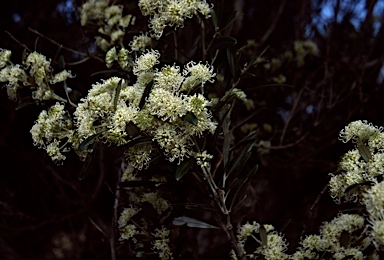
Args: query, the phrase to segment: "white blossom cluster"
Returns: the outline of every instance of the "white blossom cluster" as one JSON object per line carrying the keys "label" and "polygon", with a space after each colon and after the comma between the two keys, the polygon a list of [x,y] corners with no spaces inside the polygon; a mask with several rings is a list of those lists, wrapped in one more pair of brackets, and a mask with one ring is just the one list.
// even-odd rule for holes
{"label": "white blossom cluster", "polygon": [[0,82],[6,82],[7,94],[11,100],[18,100],[18,90],[27,88],[32,90],[32,98],[37,101],[42,101],[51,99],[55,99],[61,101],[66,101],[55,94],[52,88],[54,84],[65,81],[66,79],[74,77],[70,71],[64,70],[56,74],[53,74],[53,70],[51,66],[51,61],[49,60],[43,55],[37,52],[33,52],[28,55],[21,65],[19,64],[14,65],[10,60],[11,55],[11,51],[3,49],[0,49]]}
{"label": "white blossom cluster", "polygon": [[[133,72],[137,77],[136,83],[131,86],[127,85],[126,81],[117,77],[113,77],[100,83],[94,84],[87,97],[81,100],[74,114],[78,133],[84,140],[92,135],[99,134],[102,139],[110,143],[121,145],[127,144],[131,137],[127,131],[127,127],[132,124],[139,128],[144,136],[149,137],[155,142],[169,161],[181,160],[194,154],[192,148],[192,136],[199,136],[206,131],[213,133],[216,128],[216,123],[212,121],[212,117],[208,109],[210,103],[202,94],[194,94],[190,95],[186,93],[194,88],[207,82],[212,82],[215,75],[211,66],[192,62],[188,63],[182,73],[179,67],[166,65],[159,70],[154,68],[159,62],[160,52],[153,50],[148,50],[137,58],[133,66]],[[130,161],[136,168],[141,169],[147,166],[153,155],[157,153],[155,145],[144,143],[130,148],[126,153]],[[151,91],[143,98],[146,89]],[[191,117],[193,122],[189,121],[185,117]],[[141,108],[139,104],[144,101]],[[188,82],[188,88],[184,85]]]}
{"label": "white blossom cluster", "polygon": [[169,242],[170,242],[169,238],[170,230],[169,230],[164,227],[161,229],[156,229],[154,234],[152,235],[156,238],[155,239],[153,243],[153,250],[159,254],[160,259],[165,260],[173,259],[172,253],[169,246]]}
{"label": "white blossom cluster", "polygon": [[[239,246],[247,255],[251,259],[257,259],[258,256],[262,256],[266,259],[288,259],[289,256],[284,252],[287,250],[287,243],[283,236],[275,230],[275,228],[271,225],[263,225],[264,231],[260,231],[261,225],[255,221],[251,224],[248,222],[240,227],[237,232],[237,237]],[[245,252],[244,246],[248,238],[252,238],[259,244],[256,248],[252,253]],[[266,241],[262,241],[262,232],[265,232],[266,237]],[[259,235],[259,238],[256,236]]]}
{"label": "white blossom cluster", "polygon": [[[370,124],[368,122],[359,120],[352,122],[340,132],[340,139],[344,142],[352,141],[357,144],[355,148],[346,153],[341,159],[339,163],[339,173],[331,177],[330,184],[330,193],[336,203],[340,203],[342,199],[349,201],[358,200],[362,189],[368,188],[370,186],[360,184],[371,182],[377,183],[377,177],[383,174],[384,170],[384,133],[381,132],[382,128],[377,127]],[[354,187],[360,185],[360,188],[352,189]]]}
{"label": "white blossom cluster", "polygon": [[61,152],[68,152],[72,144],[78,143],[78,139],[76,139],[76,135],[74,133],[72,120],[69,117],[64,109],[64,105],[57,103],[48,110],[49,111],[44,110],[40,113],[34,125],[30,131],[33,140],[33,144],[41,148],[45,149],[52,160],[58,163],[62,162],[66,158]]}
{"label": "white blossom cluster", "polygon": [[[310,259],[318,259],[323,255],[327,254],[327,259],[342,259],[346,257],[353,259],[364,259],[363,251],[366,249],[367,244],[358,242],[358,236],[351,236],[352,233],[364,227],[364,217],[356,214],[342,214],[332,220],[332,221],[323,223],[319,235],[309,235],[300,241],[300,246],[298,249],[290,258],[299,260]],[[347,237],[346,242],[348,246],[346,244],[342,245],[341,242],[343,233]]]}
{"label": "white blossom cluster", "polygon": [[199,13],[207,18],[210,16],[211,8],[208,3],[204,0],[139,0],[139,7],[141,11],[144,16],[150,16],[149,26],[152,31],[152,36],[157,39],[159,39],[163,33],[163,30],[168,26],[182,27],[186,19],[198,14]]}
{"label": "white blossom cluster", "polygon": [[356,148],[346,153],[341,159],[339,163],[339,173],[331,177],[330,184],[330,195],[334,198],[335,202],[340,203],[343,198],[346,201],[354,201],[364,206],[368,215],[367,220],[369,224],[368,234],[371,241],[378,250],[384,248],[384,187],[383,177],[384,169],[384,135],[382,132],[382,127],[376,127],[366,121],[353,121],[340,132],[340,139],[344,142],[352,141],[356,144]]}
{"label": "white blossom cluster", "polygon": [[123,15],[123,6],[119,5],[110,4],[110,0],[90,0],[82,5],[81,12],[81,25],[84,26],[90,23],[95,23],[98,27],[98,33],[105,36],[97,36],[95,37],[97,45],[103,50],[106,51],[112,46],[117,45],[122,45],[123,37],[124,39],[125,32],[129,25],[133,25],[135,22],[135,18],[131,14]]}

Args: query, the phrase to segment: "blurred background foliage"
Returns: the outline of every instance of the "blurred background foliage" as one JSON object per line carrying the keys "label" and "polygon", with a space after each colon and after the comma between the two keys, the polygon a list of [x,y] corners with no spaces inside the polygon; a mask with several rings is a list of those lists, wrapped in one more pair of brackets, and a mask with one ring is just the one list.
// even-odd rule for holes
{"label": "blurred background foliage", "polygon": [[[219,53],[214,65],[221,80],[212,85],[214,92],[240,75],[232,75],[228,56],[232,55],[240,68],[255,55],[264,53],[237,85],[253,100],[256,112],[249,122],[257,128],[261,142],[253,161],[260,163],[260,170],[247,189],[247,197],[235,214],[236,223],[255,220],[261,223],[273,224],[285,234],[290,244],[290,250],[294,249],[302,232],[315,232],[322,221],[330,220],[338,210],[324,190],[329,179],[328,174],[336,170],[339,157],[350,148],[337,140],[339,130],[352,120],[365,119],[379,126],[384,125],[382,109],[384,74],[384,2],[376,0],[269,0],[237,0],[214,2],[220,29],[227,26],[218,40],[236,38],[225,51]],[[92,171],[86,179],[81,181],[77,180],[82,164],[72,153],[62,166],[56,167],[44,151],[33,147],[29,131],[42,108],[33,105],[15,111],[16,104],[7,99],[5,90],[1,90],[0,157],[1,162],[0,187],[0,255],[2,259],[110,259],[109,233],[111,229],[116,175],[121,159],[111,147],[103,147],[98,153],[98,163],[92,166]],[[110,75],[89,76],[106,68],[96,57],[76,65],[82,57],[55,44],[52,40],[68,48],[88,53],[94,57],[104,56],[93,42],[91,30],[84,30],[79,23],[78,9],[82,1],[38,0],[34,1],[14,0],[3,2],[0,11],[0,47],[12,50],[12,61],[19,63],[25,46],[53,59],[54,65],[58,67],[58,55],[63,55],[67,65],[77,77],[70,81],[71,87],[84,96],[91,84]],[[192,252],[194,244],[199,245],[199,257],[227,258],[214,249],[221,245],[216,233],[199,232],[192,230],[187,237],[197,240],[188,244]],[[215,56],[212,51],[204,54],[197,50],[191,51],[191,35],[199,34],[200,28],[188,20],[184,28],[177,29],[180,53],[208,60]],[[133,1],[117,1],[126,7],[127,12],[137,16],[137,27],[146,30],[146,18],[141,16]],[[173,63],[174,52],[173,39],[169,35],[157,44],[167,55],[163,57]],[[240,101],[233,113],[233,118],[243,118],[250,113]],[[317,45],[317,52],[302,43],[308,39]],[[215,33],[214,29],[206,24],[207,39]],[[127,42],[141,30],[127,33]],[[120,247],[119,251],[124,257],[126,248]],[[245,134],[239,131],[234,134],[240,136]],[[205,241],[216,241],[209,244]]]}

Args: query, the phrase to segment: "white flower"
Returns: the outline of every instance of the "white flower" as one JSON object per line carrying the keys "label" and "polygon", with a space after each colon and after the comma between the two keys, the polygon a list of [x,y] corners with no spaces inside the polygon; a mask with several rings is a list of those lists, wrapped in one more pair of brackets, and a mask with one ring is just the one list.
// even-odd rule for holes
{"label": "white flower", "polygon": [[137,36],[134,36],[133,40],[129,43],[129,47],[130,46],[132,51],[144,51],[146,47],[151,46],[151,42],[152,42],[151,38],[145,33]]}
{"label": "white flower", "polygon": [[154,234],[153,232],[153,234],[155,238],[152,249],[156,251],[159,255],[162,260],[166,260],[173,259],[173,258],[169,245],[169,238],[170,231],[164,227],[161,229],[156,229]]}
{"label": "white flower", "polygon": [[50,80],[51,85],[52,84],[55,84],[59,82],[62,82],[69,78],[73,78],[74,77],[71,73],[71,71],[64,70],[54,75],[53,79]]}
{"label": "white flower", "polygon": [[138,57],[135,62],[133,69],[133,73],[136,75],[138,75],[140,73],[146,72],[152,69],[155,65],[159,63],[158,58],[159,60],[160,54],[157,50],[150,50]]}
{"label": "white flower", "polygon": [[0,47],[0,69],[6,66],[10,61],[11,52],[10,50],[2,49]]}

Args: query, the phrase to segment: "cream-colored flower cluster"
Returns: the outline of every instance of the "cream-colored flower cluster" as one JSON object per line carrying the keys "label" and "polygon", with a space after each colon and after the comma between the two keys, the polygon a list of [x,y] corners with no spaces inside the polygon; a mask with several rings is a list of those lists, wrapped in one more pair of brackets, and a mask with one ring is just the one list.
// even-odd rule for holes
{"label": "cream-colored flower cluster", "polygon": [[123,15],[123,6],[119,5],[110,4],[110,0],[90,0],[82,5],[81,12],[81,25],[84,26],[91,22],[95,23],[98,27],[98,33],[105,36],[97,36],[95,37],[97,45],[103,50],[106,51],[112,46],[118,45],[123,46],[122,42],[125,34],[125,32],[129,25],[133,25],[135,22],[135,18],[131,14]]}
{"label": "cream-colored flower cluster", "polygon": [[186,19],[198,14],[199,13],[207,18],[210,16],[211,8],[208,3],[204,0],[139,0],[139,7],[141,11],[144,16],[151,16],[149,27],[151,28],[153,34],[152,35],[154,38],[159,39],[163,33],[163,30],[168,26],[182,27]]}
{"label": "cream-colored flower cluster", "polygon": [[160,258],[163,260],[168,260],[173,259],[172,253],[169,246],[169,242],[170,242],[169,238],[170,230],[169,230],[164,227],[161,229],[156,229],[154,234],[152,235],[156,238],[155,239],[153,243],[153,250],[158,253]]}
{"label": "cream-colored flower cluster", "polygon": [[18,90],[26,88],[32,90],[32,98],[38,101],[53,99],[66,102],[66,100],[61,98],[54,93],[51,85],[65,81],[66,79],[74,77],[70,71],[64,70],[54,75],[51,65],[51,61],[41,54],[36,52],[32,52],[27,56],[22,65],[18,64],[15,65],[10,61],[11,51],[2,49],[0,49],[0,82],[7,82],[6,86],[8,95],[11,100],[18,100]]}
{"label": "cream-colored flower cluster", "polygon": [[[212,121],[212,117],[208,109],[210,102],[201,94],[189,95],[183,91],[183,85],[190,77],[194,78],[194,87],[205,84],[207,81],[212,82],[215,75],[211,66],[198,63],[188,63],[182,74],[179,67],[166,65],[159,70],[153,67],[159,63],[160,52],[153,50],[148,50],[136,59],[133,68],[133,72],[137,77],[136,83],[129,87],[126,81],[117,77],[113,77],[100,83],[94,84],[87,97],[82,100],[74,114],[79,135],[84,139],[97,134],[105,141],[119,145],[124,145],[132,138],[126,128],[131,124],[136,125],[145,137],[151,137],[153,142],[155,142],[169,161],[181,161],[186,157],[193,155],[192,144],[192,137],[201,135],[205,131],[213,133],[216,128],[216,123]],[[154,145],[143,143],[129,148],[126,153],[129,159],[136,168],[141,169],[147,166],[153,155],[159,153]],[[149,93],[144,92],[149,89]]]}
{"label": "cream-colored flower cluster", "polygon": [[33,141],[34,145],[45,149],[52,160],[58,163],[62,162],[66,158],[61,152],[68,152],[72,143],[76,143],[76,137],[74,134],[73,125],[72,121],[69,117],[64,109],[64,105],[57,103],[48,110],[49,111],[44,110],[40,113],[34,125],[30,131]]}
{"label": "cream-colored flower cluster", "polygon": [[329,184],[330,188],[330,195],[334,198],[335,202],[340,203],[342,199],[357,202],[365,207],[367,214],[367,221],[370,223],[368,232],[370,239],[378,250],[384,248],[384,228],[382,228],[384,221],[384,184],[383,180],[384,168],[384,135],[382,132],[382,127],[376,127],[366,121],[353,121],[340,132],[340,139],[344,142],[351,141],[356,144],[356,148],[346,153],[341,159],[339,163],[339,173],[332,176]]}
{"label": "cream-colored flower cluster", "polygon": [[[287,250],[287,243],[283,236],[275,230],[275,228],[271,225],[263,225],[264,231],[261,230],[261,225],[255,221],[251,224],[248,222],[240,227],[237,232],[237,237],[239,246],[247,255],[250,259],[257,259],[258,256],[262,256],[266,259],[288,259],[289,256],[284,252]],[[253,238],[259,245],[255,248],[254,252],[250,253],[245,252],[244,246],[246,242],[249,237]],[[266,237],[262,238],[264,232]],[[264,238],[267,241],[263,241]]]}
{"label": "cream-colored flower cluster", "polygon": [[[352,122],[340,132],[340,140],[344,142],[352,141],[357,144],[355,148],[346,153],[341,159],[339,163],[339,173],[333,176],[330,181],[330,193],[336,203],[340,203],[342,199],[349,201],[357,200],[362,192],[362,190],[368,188],[369,186],[360,184],[371,182],[377,182],[377,177],[383,174],[384,170],[384,133],[381,132],[382,128],[374,126],[365,121],[359,121],[361,120]],[[360,185],[360,188],[353,189],[353,187]]]}
{"label": "cream-colored flower cluster", "polygon": [[[363,252],[368,245],[359,241],[359,236],[352,236],[352,233],[358,230],[362,230],[364,226],[364,219],[362,216],[355,214],[342,214],[335,218],[330,222],[325,222],[320,230],[320,235],[308,235],[300,242],[300,246],[296,252],[291,257],[291,259],[299,260],[310,259],[318,259],[322,256],[324,256],[328,259],[346,259],[346,257],[353,259],[365,259]],[[340,236],[346,237],[344,239]]]}

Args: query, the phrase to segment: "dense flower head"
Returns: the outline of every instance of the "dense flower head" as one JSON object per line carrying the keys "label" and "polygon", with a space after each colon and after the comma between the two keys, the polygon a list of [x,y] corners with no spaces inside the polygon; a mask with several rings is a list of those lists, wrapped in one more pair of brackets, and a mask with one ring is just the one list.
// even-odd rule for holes
{"label": "dense flower head", "polygon": [[382,219],[378,220],[374,220],[371,225],[371,230],[370,234],[373,240],[373,242],[376,247],[377,248],[381,250],[384,246],[384,220]]}
{"label": "dense flower head", "polygon": [[47,153],[51,157],[53,161],[59,163],[65,159],[65,156],[61,153],[68,151],[68,148],[65,148],[65,144],[60,141],[67,138],[68,140],[67,142],[71,143],[74,135],[73,124],[71,120],[67,114],[64,109],[64,105],[57,103],[48,110],[49,111],[44,110],[40,113],[34,125],[30,131],[33,140],[33,144],[38,147],[46,149]]}
{"label": "dense flower head", "polygon": [[351,140],[354,142],[365,142],[376,133],[381,131],[383,129],[372,125],[365,120],[362,121],[360,120],[356,121],[354,121],[348,124],[340,133],[340,140],[346,143],[347,142]]}
{"label": "dense flower head", "polygon": [[[354,121],[344,128],[340,133],[340,138],[344,143],[351,140],[356,143],[356,148],[352,149],[342,156],[339,165],[339,173],[331,178],[330,183],[330,191],[331,195],[337,203],[340,203],[342,198],[343,198],[347,201],[357,200],[362,192],[367,189],[367,185],[363,185],[358,189],[350,189],[346,192],[348,188],[356,186],[363,183],[372,182],[376,182],[378,176],[383,174],[384,170],[384,155],[383,151],[384,147],[384,136],[379,127],[374,126],[366,121]],[[369,156],[364,154],[369,153]]]}
{"label": "dense flower head", "polygon": [[4,67],[9,63],[10,63],[11,51],[9,50],[4,49],[0,48],[0,69]]}
{"label": "dense flower head", "polygon": [[[110,5],[110,3],[108,0],[89,0],[82,5],[81,12],[81,25],[86,26],[89,21],[94,21],[99,27],[97,32],[108,37],[97,36],[95,37],[97,45],[103,50],[106,51],[112,46],[117,44],[121,44],[124,37],[126,28],[135,21],[134,17],[130,14],[123,16],[123,5]],[[109,37],[109,41],[105,40]]]}
{"label": "dense flower head", "polygon": [[159,60],[160,54],[157,50],[150,50],[145,53],[137,58],[134,65],[133,69],[133,73],[136,75],[140,74],[141,73],[146,72],[152,69],[155,65],[159,63],[158,58]]}
{"label": "dense flower head", "polygon": [[143,51],[149,46],[151,46],[152,42],[151,36],[150,38],[147,34],[148,33],[142,33],[141,35],[137,35],[133,37],[133,39],[129,44],[130,47],[132,51]]}
{"label": "dense flower head", "polygon": [[213,72],[213,68],[208,64],[206,64],[196,63],[192,61],[185,65],[183,72],[183,76],[187,77],[186,78],[181,88],[182,91],[189,91],[193,89],[200,84],[203,85],[207,82],[213,82],[216,75],[217,74]]}
{"label": "dense flower head", "polygon": [[152,235],[156,238],[153,242],[153,247],[152,249],[159,254],[159,256],[162,260],[166,260],[173,259],[172,253],[169,246],[170,240],[169,241],[170,230],[169,230],[164,227],[161,229],[156,229],[154,234]]}
{"label": "dense flower head", "polygon": [[384,182],[379,182],[366,191],[363,196],[364,196],[363,203],[365,204],[367,212],[369,213],[371,219],[377,219],[384,220]]}
{"label": "dense flower head", "polygon": [[190,18],[194,15],[202,14],[206,18],[210,17],[211,8],[206,2],[205,0],[139,0],[139,7],[141,11],[144,16],[151,16],[149,27],[151,28],[152,32],[152,36],[159,39],[163,33],[163,30],[168,26],[182,27],[184,23],[185,19]]}

